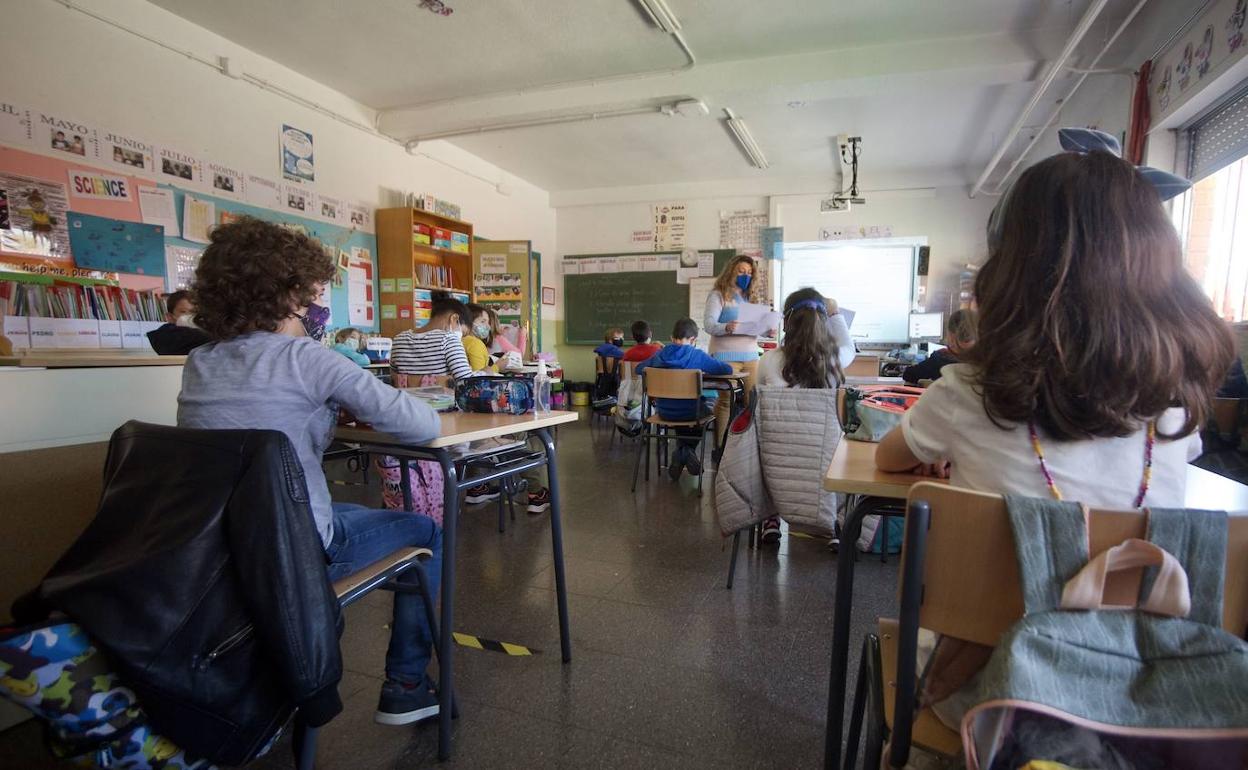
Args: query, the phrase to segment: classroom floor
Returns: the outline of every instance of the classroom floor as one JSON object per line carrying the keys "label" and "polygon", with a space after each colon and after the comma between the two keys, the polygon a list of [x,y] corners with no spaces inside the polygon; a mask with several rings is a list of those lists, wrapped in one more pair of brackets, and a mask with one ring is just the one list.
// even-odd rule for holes
{"label": "classroom floor", "polygon": [[[453,767],[684,768],[814,768],[822,759],[836,559],[821,540],[791,537],[755,553],[743,548],[733,591],[724,588],[729,555],[712,519],[703,517],[693,488],[654,474],[630,494],[634,444],[610,444],[610,430],[584,421],[561,429],[559,438],[573,662],[560,664],[548,517],[528,517],[521,507],[505,535],[497,532],[494,504],[468,508],[461,520],[456,631],[541,650],[529,658],[457,646],[456,659],[461,715],[454,728]],[[373,723],[387,637],[390,595],[378,591],[346,611],[347,627],[342,642],[346,672],[339,688],[346,708],[321,734],[318,769],[436,767],[436,723],[392,728]],[[894,614],[897,561],[864,556],[858,563],[850,668],[855,671],[861,637],[881,613]],[[33,767],[42,753],[39,729],[30,722],[0,734],[0,766]],[[332,486],[336,500],[381,504],[373,473],[373,487]],[[252,767],[291,768],[288,740]]]}

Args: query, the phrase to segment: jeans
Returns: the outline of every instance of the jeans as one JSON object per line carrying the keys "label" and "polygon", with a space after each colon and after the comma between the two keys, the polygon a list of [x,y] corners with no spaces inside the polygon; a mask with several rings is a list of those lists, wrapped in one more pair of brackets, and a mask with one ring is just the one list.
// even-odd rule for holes
{"label": "jeans", "polygon": [[[368,509],[360,505],[334,502],[332,506],[334,531],[333,539],[326,550],[329,563],[327,569],[331,581],[338,580],[359,570],[404,547],[430,548],[432,555],[424,564],[430,595],[437,600],[441,575],[442,553],[442,532],[432,519],[418,513],[380,509]],[[415,685],[422,683],[431,656],[432,638],[420,594],[395,592],[390,636],[385,668],[387,678]],[[418,582],[416,570],[409,570],[397,578],[398,582],[416,586]]]}

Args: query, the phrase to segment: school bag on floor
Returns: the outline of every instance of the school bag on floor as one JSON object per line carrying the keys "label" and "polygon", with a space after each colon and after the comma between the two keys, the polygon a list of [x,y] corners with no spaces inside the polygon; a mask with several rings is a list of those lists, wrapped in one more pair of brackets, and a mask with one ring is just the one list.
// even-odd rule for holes
{"label": "school bag on floor", "polygon": [[846,388],[843,431],[846,437],[855,440],[870,442],[879,442],[889,432],[900,424],[903,415],[923,394],[923,389],[904,386],[880,385]]}
{"label": "school bag on floor", "polygon": [[607,412],[616,405],[618,392],[620,385],[620,368],[621,358],[599,357],[602,362],[603,371],[597,373],[594,383],[592,395],[592,406],[595,411]]}
{"label": "school bag on floor", "polygon": [[618,391],[617,401],[613,415],[616,427],[623,434],[630,437],[638,435],[642,427],[642,379],[637,376],[620,383]]}
{"label": "school bag on floor", "polygon": [[[969,770],[1021,767],[1042,760],[1081,768],[1197,770],[1238,770],[1248,765],[1248,643],[1221,629],[1228,518],[1221,512],[1149,509],[1148,539],[1129,539],[1090,560],[1085,510],[1076,504],[1006,496],[1017,551],[1025,616],[1004,636],[978,679],[976,705],[965,715],[960,729]],[[1146,566],[1136,607],[1107,607],[1103,601],[1107,573]]]}

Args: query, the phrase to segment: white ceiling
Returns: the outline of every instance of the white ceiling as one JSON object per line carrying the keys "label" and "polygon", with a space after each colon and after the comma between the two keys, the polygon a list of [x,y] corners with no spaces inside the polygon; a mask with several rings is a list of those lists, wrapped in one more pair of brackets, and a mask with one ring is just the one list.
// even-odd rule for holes
{"label": "white ceiling", "polygon": [[[681,118],[647,115],[456,137],[452,142],[550,191],[725,179],[835,177],[834,136],[843,132],[864,136],[863,183],[874,178],[940,180],[959,185],[975,178],[1029,95],[1046,59],[1055,56],[1089,0],[668,0],[699,63],[689,71],[674,39],[655,28],[630,0],[445,0],[455,13],[442,18],[418,7],[418,0],[151,0],[160,6],[381,111],[381,129],[399,138],[569,114],[701,98],[713,109],[708,117]],[[772,166],[761,172],[748,166],[720,119],[728,106],[747,121]],[[1084,46],[1084,60],[1110,33],[1135,0],[1111,0]],[[1159,14],[1182,14],[1184,0],[1152,0]],[[1132,50],[1140,41],[1128,35],[1119,51]],[[1120,66],[1121,52],[1103,62]],[[669,69],[671,74],[629,76]]]}

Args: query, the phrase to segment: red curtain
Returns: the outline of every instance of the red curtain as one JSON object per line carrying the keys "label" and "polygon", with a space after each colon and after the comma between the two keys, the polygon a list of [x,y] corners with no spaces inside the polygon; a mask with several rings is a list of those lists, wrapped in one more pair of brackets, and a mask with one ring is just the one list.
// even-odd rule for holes
{"label": "red curtain", "polygon": [[1136,77],[1125,158],[1134,165],[1140,165],[1143,161],[1147,135],[1151,125],[1149,97],[1149,84],[1151,69],[1151,60],[1144,62]]}

